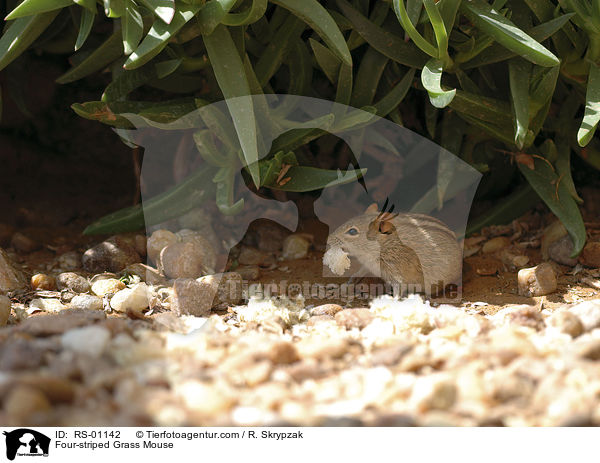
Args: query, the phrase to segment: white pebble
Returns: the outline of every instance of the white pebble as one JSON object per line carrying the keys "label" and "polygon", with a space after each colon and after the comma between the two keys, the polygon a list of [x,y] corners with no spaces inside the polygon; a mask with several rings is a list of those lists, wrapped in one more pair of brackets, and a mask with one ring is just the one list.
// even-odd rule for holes
{"label": "white pebble", "polygon": [[67,331],[62,336],[61,343],[64,348],[70,350],[96,358],[102,354],[107,346],[111,336],[107,329],[97,326],[88,326]]}
{"label": "white pebble", "polygon": [[149,289],[145,283],[138,283],[132,287],[124,289],[115,294],[111,300],[110,304],[113,309],[117,311],[124,312],[130,310],[134,312],[140,312],[149,307]]}

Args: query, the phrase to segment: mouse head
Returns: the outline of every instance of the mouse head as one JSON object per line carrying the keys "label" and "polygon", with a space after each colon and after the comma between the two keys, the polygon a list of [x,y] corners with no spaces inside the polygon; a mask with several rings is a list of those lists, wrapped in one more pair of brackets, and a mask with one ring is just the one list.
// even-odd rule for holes
{"label": "mouse head", "polygon": [[396,228],[393,223],[393,219],[399,215],[397,213],[393,213],[394,205],[392,205],[387,211],[388,201],[386,198],[386,201],[381,212],[378,211],[376,202],[369,206],[365,212],[365,215],[370,215],[377,214],[375,218],[369,223],[367,233],[367,240],[377,240],[386,239],[395,234]]}

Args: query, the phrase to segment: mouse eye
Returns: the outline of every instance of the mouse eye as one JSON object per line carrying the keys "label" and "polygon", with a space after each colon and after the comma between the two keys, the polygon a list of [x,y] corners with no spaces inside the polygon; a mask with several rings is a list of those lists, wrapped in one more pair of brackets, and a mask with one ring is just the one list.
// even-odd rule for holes
{"label": "mouse eye", "polygon": [[358,235],[359,232],[358,231],[355,227],[351,227],[353,228],[348,229],[346,233],[347,234],[351,236],[355,236]]}

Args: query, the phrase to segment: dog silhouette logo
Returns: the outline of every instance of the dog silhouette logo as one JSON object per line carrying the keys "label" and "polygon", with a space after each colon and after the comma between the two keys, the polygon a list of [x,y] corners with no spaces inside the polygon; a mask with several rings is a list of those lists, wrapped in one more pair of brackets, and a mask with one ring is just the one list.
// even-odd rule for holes
{"label": "dog silhouette logo", "polygon": [[22,456],[48,456],[51,439],[45,435],[37,431],[25,428],[21,428],[8,432],[4,432],[6,444],[6,455],[9,460],[14,460],[17,455]]}

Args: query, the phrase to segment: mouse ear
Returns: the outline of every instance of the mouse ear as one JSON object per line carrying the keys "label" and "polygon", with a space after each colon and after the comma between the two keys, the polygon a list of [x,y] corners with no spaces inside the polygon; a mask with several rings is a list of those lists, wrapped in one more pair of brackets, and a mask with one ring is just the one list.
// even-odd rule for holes
{"label": "mouse ear", "polygon": [[390,234],[392,233],[394,229],[394,225],[389,221],[385,220],[386,221],[381,221],[379,225],[379,232],[383,234]]}
{"label": "mouse ear", "polygon": [[365,214],[377,213],[378,211],[378,207],[377,203],[373,203],[365,210]]}

